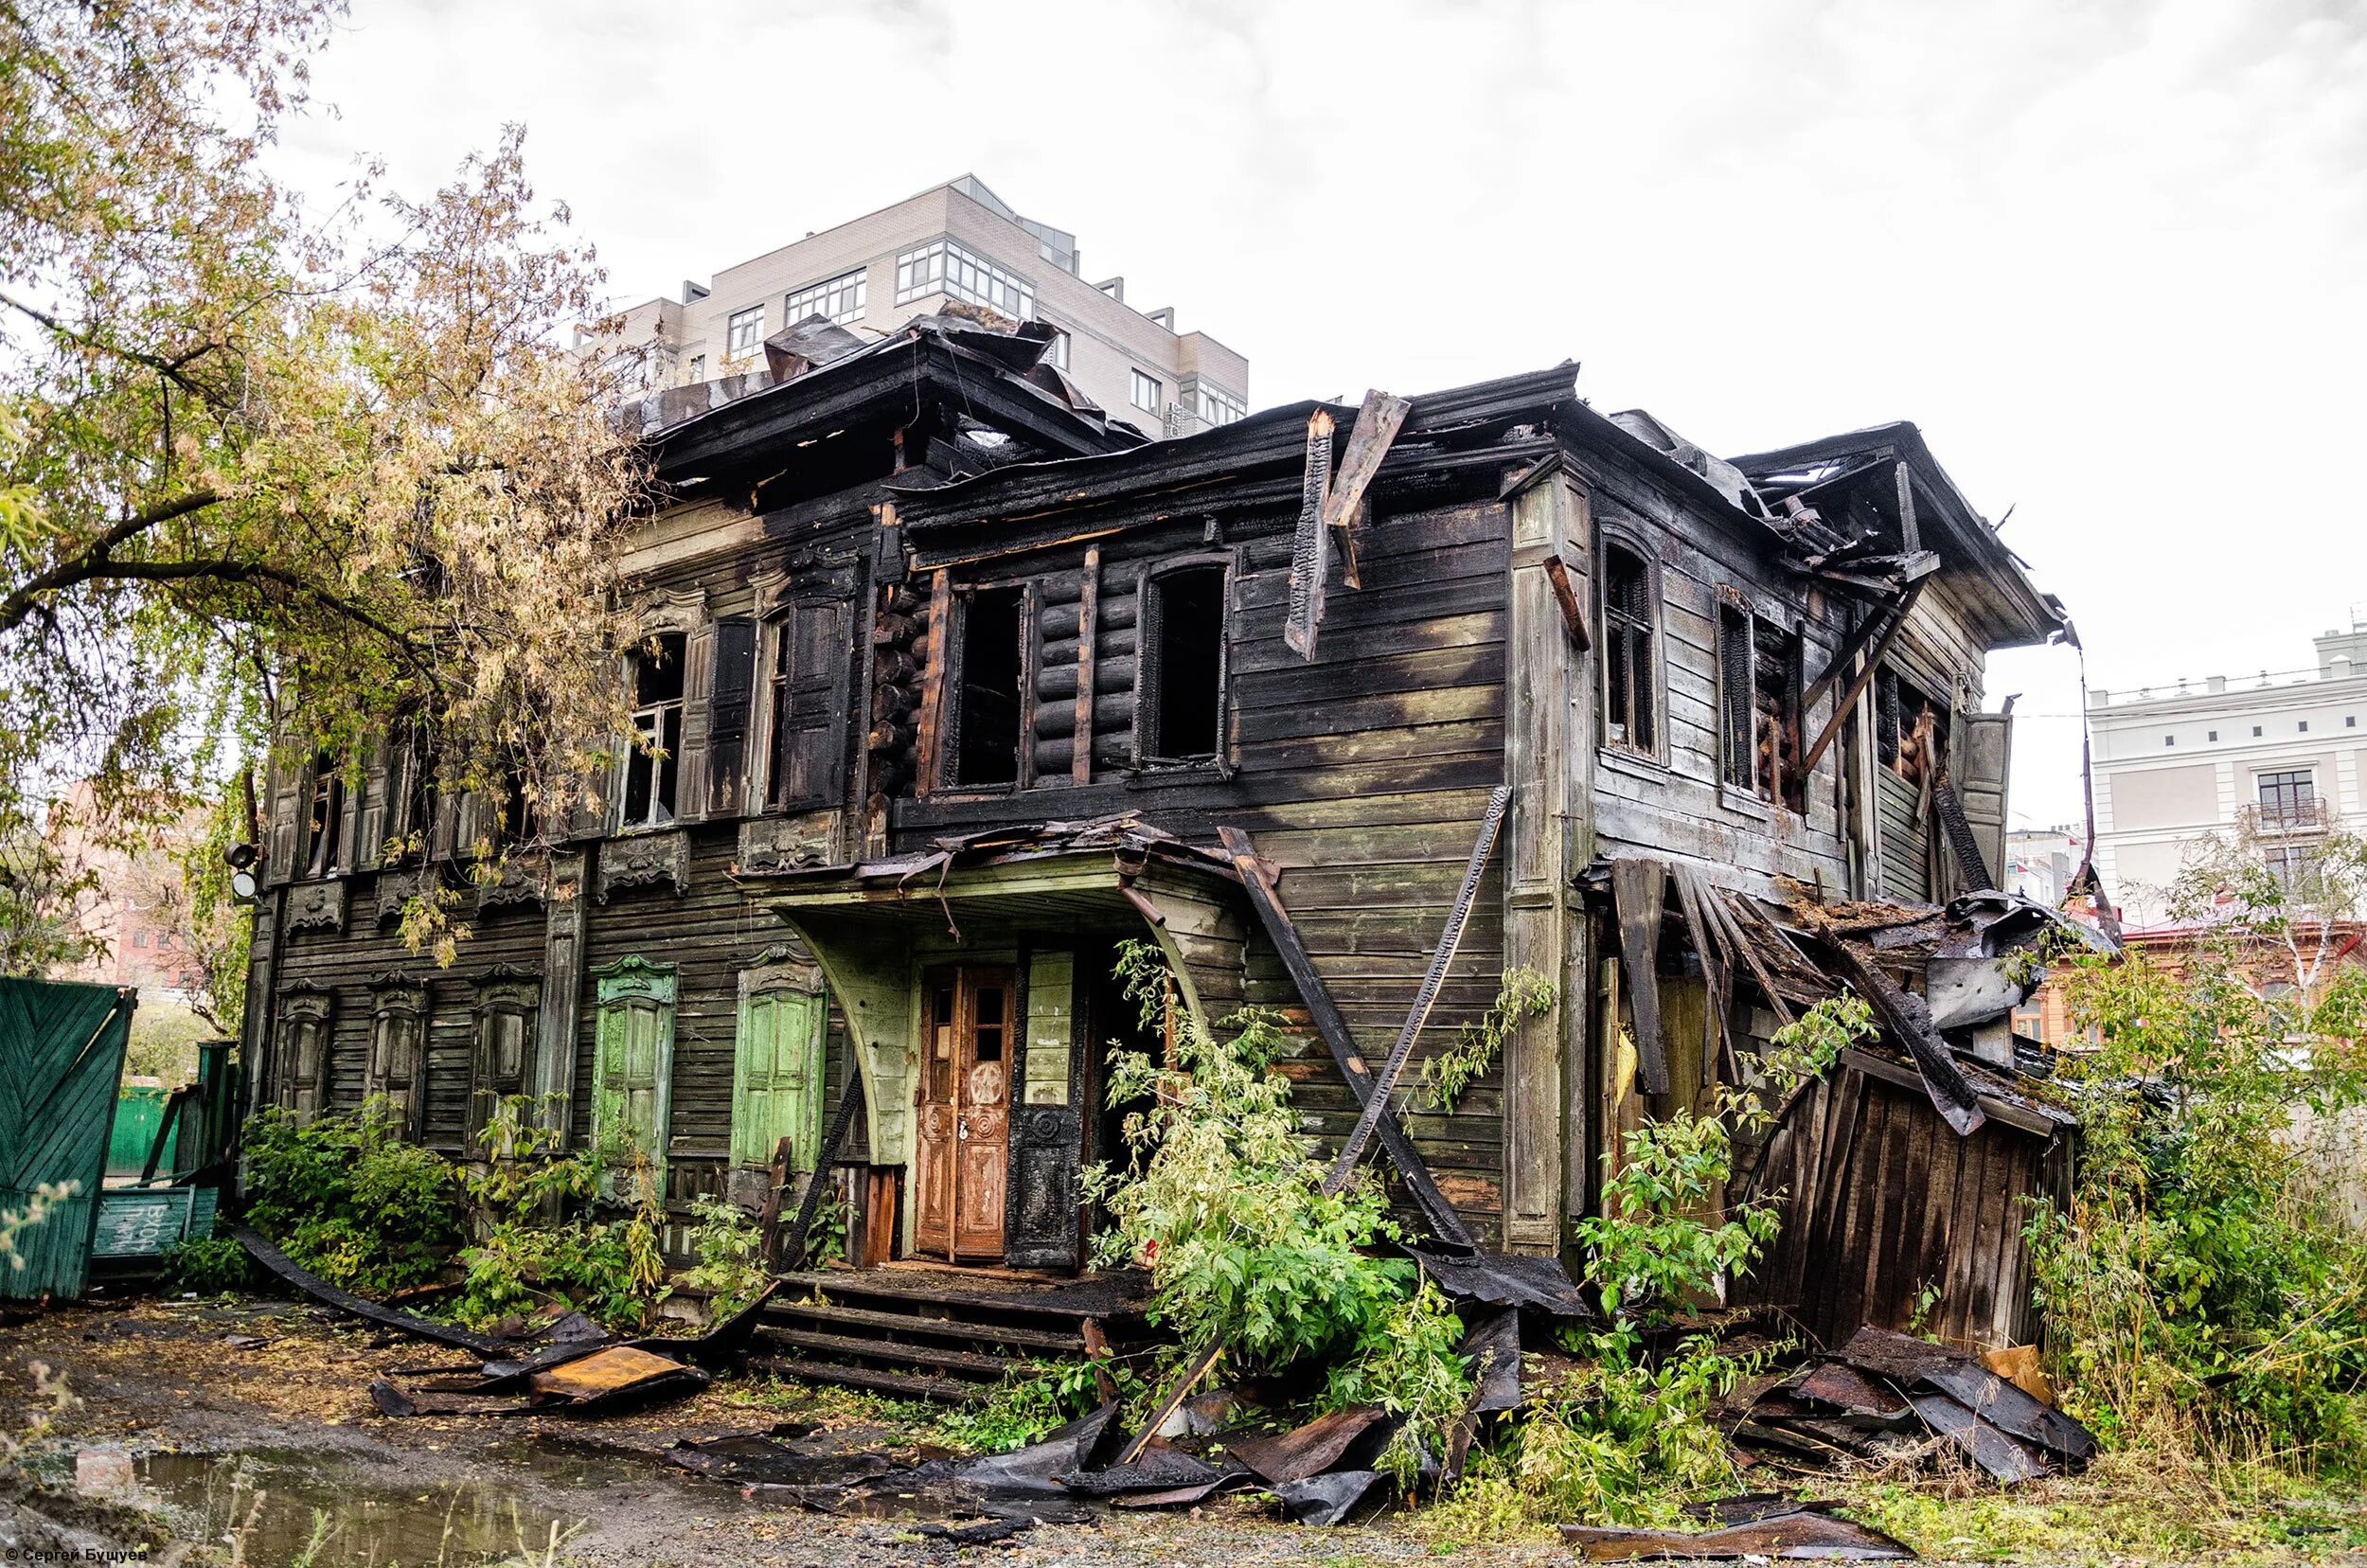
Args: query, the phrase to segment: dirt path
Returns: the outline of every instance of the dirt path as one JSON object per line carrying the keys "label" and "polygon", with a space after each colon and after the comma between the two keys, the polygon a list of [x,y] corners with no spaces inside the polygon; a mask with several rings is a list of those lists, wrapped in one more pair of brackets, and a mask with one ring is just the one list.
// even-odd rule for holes
{"label": "dirt path", "polygon": [[[1041,1525],[1002,1548],[960,1548],[916,1533],[921,1520],[837,1518],[761,1500],[681,1471],[657,1457],[667,1445],[795,1419],[823,1422],[849,1451],[908,1438],[825,1391],[777,1393],[727,1380],[693,1399],[645,1413],[596,1419],[382,1417],[365,1392],[374,1376],[460,1360],[439,1347],[328,1318],[306,1304],[256,1300],[233,1305],[142,1302],[113,1310],[71,1308],[0,1329],[0,1432],[25,1433],[44,1409],[33,1363],[61,1374],[74,1399],[18,1461],[33,1479],[71,1484],[82,1450],[86,1495],[106,1486],[113,1452],[132,1456],[133,1502],[164,1511],[158,1561],[229,1559],[232,1536],[257,1568],[299,1560],[318,1534],[313,1567],[472,1564],[515,1558],[591,1565],[747,1563],[850,1568],[857,1564],[990,1561],[1019,1565],[1435,1562],[1437,1548],[1387,1525],[1315,1531],[1277,1523],[1249,1499],[1223,1499],[1193,1513],[1111,1518],[1081,1525]],[[78,1539],[44,1530],[26,1511],[43,1507],[53,1522],[73,1508],[28,1498],[0,1491],[0,1558],[48,1542],[126,1544],[122,1517],[85,1513]],[[1567,1554],[1540,1541],[1455,1556],[1457,1562],[1567,1562]]]}

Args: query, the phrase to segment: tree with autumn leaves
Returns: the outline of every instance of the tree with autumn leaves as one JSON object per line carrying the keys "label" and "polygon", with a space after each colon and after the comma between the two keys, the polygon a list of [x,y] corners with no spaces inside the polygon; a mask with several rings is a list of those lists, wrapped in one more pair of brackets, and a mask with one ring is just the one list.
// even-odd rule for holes
{"label": "tree with autumn leaves", "polygon": [[[596,313],[601,273],[559,205],[537,204],[515,126],[433,195],[408,200],[360,167],[330,209],[315,211],[267,171],[265,155],[282,123],[308,109],[308,60],[328,43],[341,8],[325,0],[0,0],[0,921],[30,918],[73,870],[42,863],[63,784],[90,779],[88,832],[132,837],[197,795],[226,793],[225,835],[247,831],[233,778],[280,743],[284,756],[361,758],[380,736],[419,733],[448,790],[488,789],[516,774],[548,816],[621,730],[619,541],[643,494],[640,459],[608,419],[599,367],[570,350],[569,330]],[[17,949],[20,964],[40,968],[37,941]]]}

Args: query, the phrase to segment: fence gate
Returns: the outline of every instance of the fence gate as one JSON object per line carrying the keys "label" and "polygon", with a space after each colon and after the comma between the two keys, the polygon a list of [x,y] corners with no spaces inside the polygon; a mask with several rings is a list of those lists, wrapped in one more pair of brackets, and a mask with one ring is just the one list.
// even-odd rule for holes
{"label": "fence gate", "polygon": [[0,978],[0,1211],[23,1210],[42,1185],[74,1183],[74,1197],[53,1208],[44,1223],[18,1232],[15,1244],[24,1268],[0,1263],[0,1298],[72,1297],[80,1294],[87,1274],[119,1081],[136,994],[101,985]]}

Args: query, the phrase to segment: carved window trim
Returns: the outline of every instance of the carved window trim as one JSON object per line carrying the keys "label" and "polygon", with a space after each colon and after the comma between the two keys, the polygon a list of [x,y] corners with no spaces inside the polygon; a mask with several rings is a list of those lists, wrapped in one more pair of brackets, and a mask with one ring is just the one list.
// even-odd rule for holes
{"label": "carved window trim", "polygon": [[[538,971],[500,963],[475,975],[472,1006],[470,1096],[465,1132],[470,1156],[482,1154],[476,1136],[498,1115],[501,1101],[512,1094],[530,1096],[533,1092],[533,1061],[543,980]],[[503,1019],[516,1019],[519,1059],[515,1089],[504,1089],[501,1079],[513,1076],[500,1071],[498,1025]]]}
{"label": "carved window trim", "polygon": [[[813,1003],[810,1038],[800,1044],[808,1055],[807,1126],[799,1130],[798,1153],[810,1156],[818,1150],[820,1112],[827,1091],[822,1078],[827,1060],[828,1016],[827,987],[819,965],[795,953],[789,946],[777,944],[765,950],[739,971],[734,1043],[733,1115],[730,1131],[735,1159],[755,1164],[756,1149],[742,1150],[744,1125],[741,1118],[750,1104],[748,1049],[758,1007],[775,1005],[780,998],[802,997]],[[792,1161],[797,1170],[810,1170],[811,1159]]]}
{"label": "carved window trim", "polygon": [[278,1004],[275,1101],[306,1121],[326,1109],[330,1086],[336,994],[330,989],[300,982],[280,991]]}
{"label": "carved window trim", "polygon": [[645,1150],[659,1171],[661,1189],[670,1136],[670,1103],[679,989],[679,966],[630,954],[589,971],[595,983],[595,1045],[591,1131],[596,1148],[604,1140],[620,1111],[608,1093],[613,1018],[620,1020],[637,1007],[648,1007],[658,1016],[653,1066],[653,1108],[650,1149]]}
{"label": "carved window trim", "polygon": [[430,1007],[428,986],[423,978],[392,971],[371,983],[371,1025],[365,1061],[365,1097],[387,1094],[397,1053],[407,1053],[410,1059],[409,1095],[400,1123],[405,1137],[418,1138],[423,1126],[427,1088],[427,1052]]}
{"label": "carved window trim", "polygon": [[[1130,755],[1136,769],[1155,768],[1164,774],[1201,773],[1229,775],[1233,761],[1231,664],[1234,598],[1240,562],[1237,550],[1198,551],[1145,565],[1138,575],[1136,584],[1135,650],[1135,685]],[[1166,755],[1148,745],[1150,701],[1164,673],[1158,636],[1165,612],[1163,597],[1165,580],[1185,573],[1212,570],[1221,571],[1217,684],[1217,752],[1178,757]]]}

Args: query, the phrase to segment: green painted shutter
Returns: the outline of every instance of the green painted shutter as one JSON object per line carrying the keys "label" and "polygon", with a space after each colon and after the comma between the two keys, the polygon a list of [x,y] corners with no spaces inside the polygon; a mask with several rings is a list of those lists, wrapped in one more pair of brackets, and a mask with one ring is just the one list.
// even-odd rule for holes
{"label": "green painted shutter", "polygon": [[665,1163],[668,1131],[676,979],[673,969],[629,957],[596,971],[596,988],[595,1139],[605,1137],[612,1130],[630,1131],[637,1145],[662,1169]]}
{"label": "green painted shutter", "polygon": [[737,1165],[770,1165],[777,1141],[791,1138],[792,1169],[810,1172],[818,1157],[819,1130],[818,1102],[821,997],[796,990],[769,990],[741,999],[736,1068],[732,1149]]}

